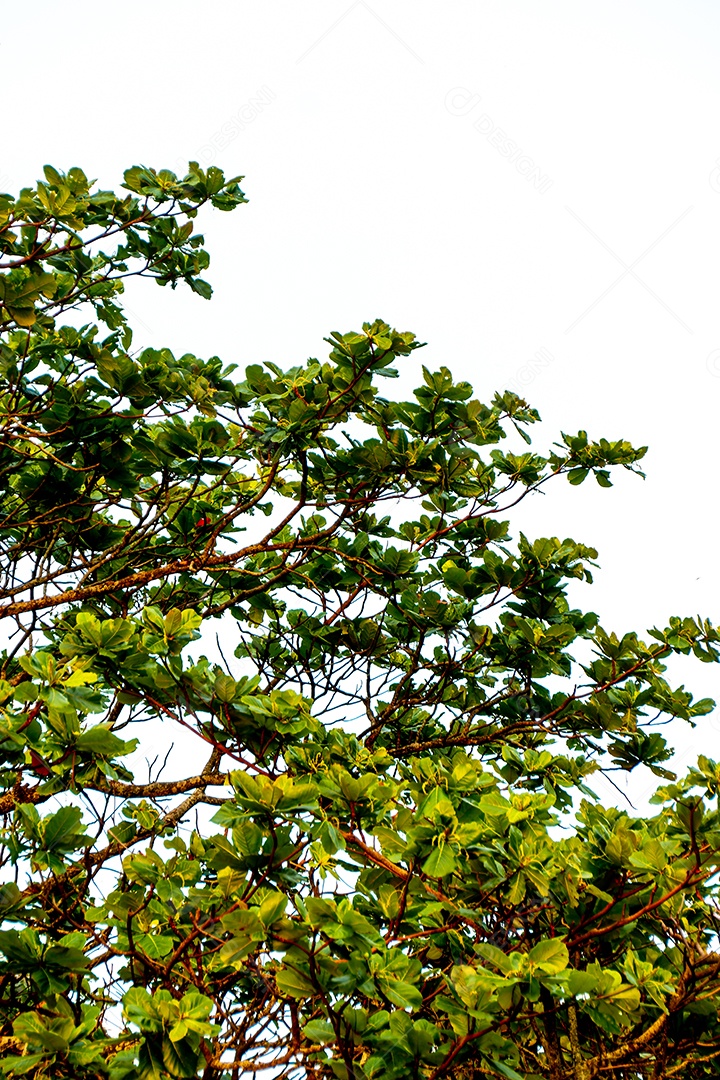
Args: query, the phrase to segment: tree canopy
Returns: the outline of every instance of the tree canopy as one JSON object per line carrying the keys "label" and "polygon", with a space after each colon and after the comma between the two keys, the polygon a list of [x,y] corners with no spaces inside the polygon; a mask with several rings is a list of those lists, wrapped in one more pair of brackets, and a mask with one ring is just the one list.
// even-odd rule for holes
{"label": "tree canopy", "polygon": [[[680,779],[670,772],[663,723],[705,717],[714,706],[667,680],[666,661],[675,653],[717,662],[720,638],[709,620],[679,617],[642,634],[604,630],[593,613],[572,606],[598,552],[573,540],[512,533],[513,506],[558,482],[610,484],[613,469],[637,471],[645,450],[623,440],[564,434],[543,454],[530,447],[537,410],[509,390],[479,401],[468,383],[418,364],[416,337],[377,320],[328,336],[329,355],[290,367],[254,364],[242,376],[220,359],[133,346],[122,286],[133,275],[210,297],[198,210],[232,211],[246,202],[239,181],[192,162],[185,178],[144,167],[128,169],[121,194],[97,189],[81,170],[46,168],[44,181],[0,200],[0,501],[2,656],[0,688],[0,1046],[5,1076],[124,1080],[235,1080],[241,1076],[373,1078],[701,1078],[720,1071],[720,948],[717,942],[720,766],[705,756]],[[652,817],[599,803],[592,774],[638,768],[662,779]],[[163,771],[142,768],[142,751],[157,737],[184,745]],[[387,388],[401,365],[422,383],[409,400],[396,400]]]}

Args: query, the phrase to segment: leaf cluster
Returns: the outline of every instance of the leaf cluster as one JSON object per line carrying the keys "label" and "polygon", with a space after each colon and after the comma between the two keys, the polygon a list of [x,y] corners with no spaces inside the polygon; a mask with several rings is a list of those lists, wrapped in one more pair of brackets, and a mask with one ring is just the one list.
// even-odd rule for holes
{"label": "leaf cluster", "polygon": [[[0,667],[0,1069],[9,1077],[226,1080],[270,1070],[275,1077],[424,1078],[710,1077],[720,1062],[718,907],[720,766],[706,755],[681,778],[668,770],[667,722],[703,723],[715,705],[670,680],[667,661],[679,655],[710,664],[720,659],[720,637],[709,619],[677,617],[645,633],[613,631],[577,603],[598,559],[594,547],[567,537],[530,537],[511,529],[514,506],[564,481],[610,487],[617,468],[639,473],[644,452],[627,441],[566,434],[544,454],[532,446],[537,410],[509,390],[482,401],[446,367],[428,370],[409,401],[385,390],[422,344],[380,319],[327,337],[328,356],[285,368],[269,361],[235,376],[234,365],[162,348],[133,352],[123,281],[138,275],[209,298],[207,252],[194,220],[204,204],[229,212],[246,201],[236,179],[191,163],[185,178],[139,166],[126,171],[123,194],[97,190],[80,169],[46,169],[44,181],[0,201],[0,611],[5,632]],[[632,771],[664,781],[649,816],[599,804],[592,777]],[[140,756],[177,740],[189,750],[146,774]]]}

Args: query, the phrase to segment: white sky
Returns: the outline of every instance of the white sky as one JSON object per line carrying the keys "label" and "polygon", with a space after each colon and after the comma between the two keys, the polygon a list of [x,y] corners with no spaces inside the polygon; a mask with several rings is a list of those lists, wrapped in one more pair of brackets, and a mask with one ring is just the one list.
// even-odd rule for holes
{"label": "white sky", "polygon": [[[0,187],[8,191],[37,178],[45,161],[63,169],[78,164],[107,187],[120,185],[123,168],[135,163],[174,168],[192,158],[244,175],[249,206],[205,219],[215,296],[210,305],[189,293],[134,286],[127,300],[140,321],[135,344],[163,345],[244,364],[270,359],[286,367],[326,352],[323,336],[379,316],[429,343],[412,364],[445,365],[474,384],[481,400],[509,385],[521,388],[546,421],[536,443],[545,448],[561,429],[649,444],[646,482],[621,476],[612,491],[562,484],[515,520],[530,533],[568,535],[599,548],[602,570],[581,602],[600,613],[606,628],[642,630],[674,613],[720,616],[717,541],[717,416],[720,399],[720,260],[720,130],[718,126],[720,7],[705,0],[673,5],[665,0],[546,1],[311,0],[264,3],[57,3],[37,1],[4,9],[0,48],[6,97]],[[699,695],[720,696],[717,670],[687,662],[680,674]],[[710,719],[681,752],[720,754],[720,719]],[[412,369],[402,383],[416,385]]]}

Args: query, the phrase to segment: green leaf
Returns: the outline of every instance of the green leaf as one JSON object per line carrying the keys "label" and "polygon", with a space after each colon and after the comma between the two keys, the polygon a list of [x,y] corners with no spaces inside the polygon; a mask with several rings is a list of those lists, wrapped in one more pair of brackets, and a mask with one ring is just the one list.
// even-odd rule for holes
{"label": "green leaf", "polygon": [[[476,945],[476,951],[480,956],[505,974],[509,974],[513,969],[513,965],[509,956],[496,946],[483,942]],[[472,972],[473,968],[467,968],[468,972]]]}
{"label": "green leaf", "polygon": [[556,974],[568,967],[569,959],[568,950],[564,942],[556,938],[541,941],[530,950],[528,955],[531,965],[541,972],[551,975]]}
{"label": "green leaf", "polygon": [[20,1056],[6,1056],[4,1060],[0,1062],[0,1070],[7,1074],[12,1076],[25,1075],[32,1072],[43,1060],[47,1060],[48,1054],[41,1052],[40,1053],[30,1054]]}
{"label": "green leaf", "polygon": [[385,997],[394,1004],[402,1008],[409,1008],[417,1011],[422,1005],[422,995],[417,987],[405,981],[378,976],[378,984]]}
{"label": "green leaf", "polygon": [[488,1057],[487,1060],[489,1065],[495,1070],[510,1080],[525,1080],[525,1078],[523,1077],[506,1063],[496,1058],[492,1058]]}
{"label": "green leaf", "polygon": [[31,681],[27,680],[20,683],[15,688],[13,694],[14,700],[20,704],[33,702],[37,699],[38,693],[38,688],[36,684]]}
{"label": "green leaf", "polygon": [[49,947],[44,953],[43,962],[46,966],[65,968],[75,971],[85,970],[90,964],[90,958],[85,956],[81,949],[58,944]]}
{"label": "green leaf", "polygon": [[295,968],[283,968],[277,972],[276,981],[279,990],[282,994],[295,998],[304,998],[312,996],[316,992],[311,980]]}
{"label": "green leaf", "polygon": [[134,939],[137,949],[150,959],[161,959],[168,956],[172,951],[175,944],[173,938],[156,934],[146,933],[134,934]]}
{"label": "green leaf", "polygon": [[82,812],[77,806],[66,806],[60,808],[56,813],[43,819],[42,824],[43,843],[46,850],[51,851],[72,851],[81,847],[87,838],[81,831],[82,827]]}
{"label": "green leaf", "polygon": [[215,694],[221,702],[229,702],[233,701],[235,694],[237,685],[234,679],[229,676],[220,674],[216,677],[214,685]]}
{"label": "green leaf", "polygon": [[328,1021],[322,1020],[312,1020],[305,1024],[303,1028],[303,1033],[311,1042],[327,1044],[335,1040],[335,1034],[332,1026]]}
{"label": "green leaf", "polygon": [[173,1041],[169,1036],[162,1039],[162,1062],[172,1078],[193,1078],[197,1076],[197,1070],[200,1058],[199,1051],[191,1046],[187,1040]]}
{"label": "green leaf", "polygon": [[134,747],[135,741],[130,745],[114,734],[104,725],[97,725],[82,733],[76,740],[77,749],[85,752],[94,753],[108,757],[130,753]]}
{"label": "green leaf", "polygon": [[264,897],[259,908],[259,917],[264,926],[269,926],[282,916],[287,906],[287,898],[284,893],[275,892]]}
{"label": "green leaf", "polygon": [[456,869],[457,861],[455,855],[447,845],[440,843],[433,849],[431,853],[421,866],[424,873],[431,877],[440,878],[444,877],[452,873]]}

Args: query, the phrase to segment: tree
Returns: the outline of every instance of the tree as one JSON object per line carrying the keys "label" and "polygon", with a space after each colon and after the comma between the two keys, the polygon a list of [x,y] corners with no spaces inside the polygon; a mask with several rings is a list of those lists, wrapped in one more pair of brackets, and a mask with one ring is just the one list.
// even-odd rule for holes
{"label": "tree", "polygon": [[[505,515],[530,494],[563,478],[576,486],[592,475],[606,489],[612,468],[638,472],[645,448],[569,434],[542,455],[528,448],[537,412],[514,392],[497,393],[484,405],[446,369],[427,371],[411,402],[381,395],[382,380],[414,361],[419,342],[379,320],[328,338],[329,358],[292,367],[250,366],[242,380],[220,361],[149,348],[135,353],[121,297],[125,278],[138,275],[209,298],[208,257],[194,219],[205,203],[227,212],[246,202],[237,179],[192,163],[185,178],[138,166],[125,172],[124,195],[95,190],[80,169],[45,169],[45,181],[0,200],[1,515],[3,644],[0,749],[3,881],[0,891],[0,1068],[7,1077],[233,1080],[239,1076],[373,1078],[714,1077],[720,1068],[720,952],[717,945],[720,766],[705,757],[680,780],[663,765],[672,753],[657,727],[671,718],[693,722],[714,706],[667,682],[665,661],[675,653],[718,661],[719,637],[710,622],[679,617],[643,636],[609,632],[567,600],[570,584],[590,580],[596,551],[571,539],[512,537]],[[663,780],[654,817],[600,805],[591,788],[594,772],[647,768]],[[159,725],[167,745],[181,733],[188,747],[186,775],[140,778],[139,751]],[[201,656],[218,636],[221,663]]]}

